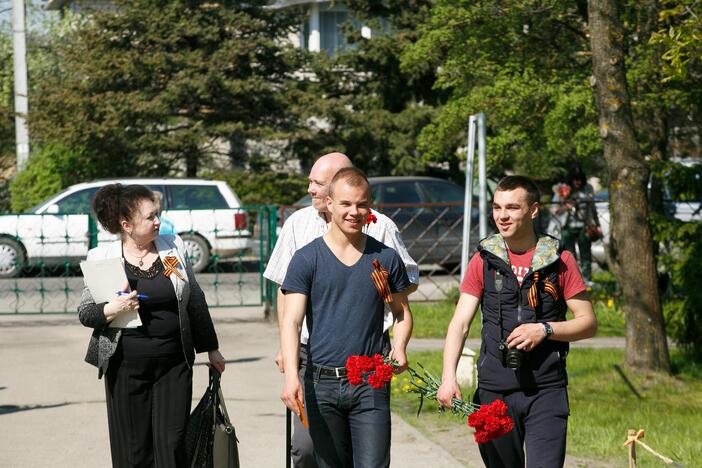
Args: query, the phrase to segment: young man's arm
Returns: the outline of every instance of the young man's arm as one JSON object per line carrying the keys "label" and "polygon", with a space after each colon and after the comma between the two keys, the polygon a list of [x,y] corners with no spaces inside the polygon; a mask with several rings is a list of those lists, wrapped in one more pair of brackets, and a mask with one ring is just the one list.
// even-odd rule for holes
{"label": "young man's arm", "polygon": [[283,320],[280,326],[280,336],[285,376],[283,389],[281,395],[281,399],[289,409],[299,416],[300,411],[298,407],[297,401],[304,401],[301,384],[298,376],[299,367],[298,363],[299,361],[300,331],[303,318],[305,313],[307,301],[307,296],[300,293],[290,293],[285,296],[285,302],[286,308]]}
{"label": "young man's arm", "polygon": [[461,353],[464,345],[465,339],[480,303],[480,298],[474,296],[466,293],[461,293],[454,314],[448,327],[445,343],[443,357],[442,383],[437,393],[437,399],[442,406],[450,407],[452,398],[456,398],[461,399],[461,393],[456,378],[456,370]]}
{"label": "young man's arm", "polygon": [[[587,293],[582,291],[566,301],[566,305],[573,312],[573,318],[562,322],[548,322],[554,331],[549,339],[558,341],[571,342],[593,337],[597,330],[597,323],[592,304],[589,299]],[[530,351],[541,343],[546,337],[543,323],[527,323],[515,328],[507,338],[508,347]]]}
{"label": "young man's arm", "polygon": [[390,357],[398,362],[399,367],[394,372],[398,374],[406,370],[408,366],[408,361],[406,353],[406,349],[412,333],[413,325],[413,320],[407,296],[407,288],[403,291],[393,294],[393,300],[390,304],[394,319],[392,352]]}

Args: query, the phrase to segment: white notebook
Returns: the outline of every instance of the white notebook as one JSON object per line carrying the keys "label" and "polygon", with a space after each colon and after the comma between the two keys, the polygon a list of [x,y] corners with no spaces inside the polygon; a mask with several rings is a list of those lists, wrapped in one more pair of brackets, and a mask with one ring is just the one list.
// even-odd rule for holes
{"label": "white notebook", "polygon": [[[108,302],[114,299],[118,291],[122,290],[127,280],[122,258],[117,257],[102,260],[86,261],[79,262],[84,278],[85,282],[95,302],[98,303]],[[108,327],[127,328],[136,328],[142,324],[138,313],[138,311],[122,313],[108,324]]]}

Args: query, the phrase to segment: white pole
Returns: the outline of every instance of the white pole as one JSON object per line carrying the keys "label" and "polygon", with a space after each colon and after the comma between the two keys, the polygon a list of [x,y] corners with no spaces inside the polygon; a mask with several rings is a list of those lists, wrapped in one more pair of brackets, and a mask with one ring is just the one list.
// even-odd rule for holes
{"label": "white pole", "polygon": [[468,136],[466,162],[466,188],[464,202],[464,213],[461,260],[461,280],[464,276],[467,265],[470,246],[470,237],[471,225],[473,181],[474,175],[475,144],[476,130],[476,116],[470,116],[468,124]]}
{"label": "white pole", "polygon": [[479,192],[479,234],[481,240],[487,236],[487,191],[486,168],[486,121],[484,112],[477,115],[478,160]]}
{"label": "white pole", "polygon": [[321,41],[320,18],[320,9],[318,4],[313,4],[310,8],[309,25],[308,50],[314,52],[320,52],[321,48]]}
{"label": "white pole", "polygon": [[25,17],[25,9],[24,0],[13,0],[13,59],[14,67],[15,109],[16,146],[17,168],[18,172],[25,169],[29,155],[29,135],[26,121],[28,114],[27,68],[26,57],[26,40]]}

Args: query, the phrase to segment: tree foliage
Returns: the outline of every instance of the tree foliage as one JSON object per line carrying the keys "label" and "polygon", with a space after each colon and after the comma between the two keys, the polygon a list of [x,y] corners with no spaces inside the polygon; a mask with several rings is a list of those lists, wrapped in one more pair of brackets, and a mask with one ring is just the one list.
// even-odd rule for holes
{"label": "tree foliage", "polygon": [[429,158],[437,161],[460,158],[457,152],[465,143],[466,125],[469,115],[483,112],[487,114],[489,146],[488,165],[496,175],[512,169],[541,178],[554,177],[570,160],[579,159],[590,169],[601,166],[596,157],[601,151],[595,123],[596,114],[589,87],[589,45],[586,34],[586,13],[581,2],[535,1],[504,2],[496,1],[479,2],[436,0],[427,21],[420,25],[418,40],[403,52],[402,69],[412,74],[434,68],[439,70],[435,88],[449,94],[446,104],[439,109],[431,123],[420,133],[419,148]]}
{"label": "tree foliage", "polygon": [[44,142],[60,142],[69,147],[84,147],[90,154],[96,173],[102,175],[164,175],[183,170],[190,176],[195,176],[208,155],[230,153],[221,143],[233,137],[262,139],[279,137],[295,126],[295,120],[288,110],[289,100],[294,97],[291,74],[297,67],[295,51],[283,40],[297,23],[295,10],[268,10],[266,1],[226,2],[143,0],[119,0],[115,12],[101,12],[74,21],[53,44],[58,60],[50,80],[42,80],[36,89],[30,123],[34,135]]}
{"label": "tree foliage", "polygon": [[14,90],[12,47],[12,42],[9,36],[0,32],[0,160],[14,156],[14,106],[13,102]]}
{"label": "tree foliage", "polygon": [[702,73],[702,4],[696,0],[662,0],[663,7],[659,13],[659,21],[661,28],[653,34],[650,40],[652,44],[660,44],[664,46],[665,50],[663,54],[665,81],[678,80],[685,80],[695,75],[699,78],[700,73]]}
{"label": "tree foliage", "polygon": [[81,148],[68,148],[60,144],[51,144],[43,147],[35,151],[29,160],[26,169],[18,173],[13,179],[10,185],[12,211],[20,212],[33,206],[70,185],[94,178],[91,164],[86,151]]}
{"label": "tree foliage", "polygon": [[307,162],[323,153],[334,150],[346,152],[356,164],[372,175],[424,173],[430,171],[416,144],[418,133],[430,120],[434,111],[434,104],[441,100],[441,93],[432,90],[434,75],[432,70],[411,75],[400,70],[400,58],[403,48],[414,40],[416,27],[426,14],[428,1],[397,2],[375,2],[368,0],[345,1],[355,20],[361,20],[373,30],[371,38],[362,37],[358,28],[351,21],[344,28],[350,47],[331,58],[324,53],[308,55],[308,70],[314,78],[305,83],[309,101],[304,104],[303,118],[319,124],[305,133],[300,133],[294,145],[294,153]]}

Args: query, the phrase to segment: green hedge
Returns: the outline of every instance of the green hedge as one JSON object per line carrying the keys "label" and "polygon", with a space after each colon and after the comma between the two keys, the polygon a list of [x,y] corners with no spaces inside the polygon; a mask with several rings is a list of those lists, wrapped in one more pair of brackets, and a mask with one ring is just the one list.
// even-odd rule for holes
{"label": "green hedge", "polygon": [[16,175],[10,184],[11,208],[12,212],[21,212],[37,204],[68,186],[82,181],[82,169],[87,163],[85,149],[71,149],[59,144],[51,144],[41,148],[29,158],[26,169]]}
{"label": "green hedge", "polygon": [[220,171],[205,176],[213,179],[226,181],[236,193],[244,205],[257,204],[264,204],[291,205],[306,194],[308,183],[306,177],[295,174],[269,171],[264,172]]}

